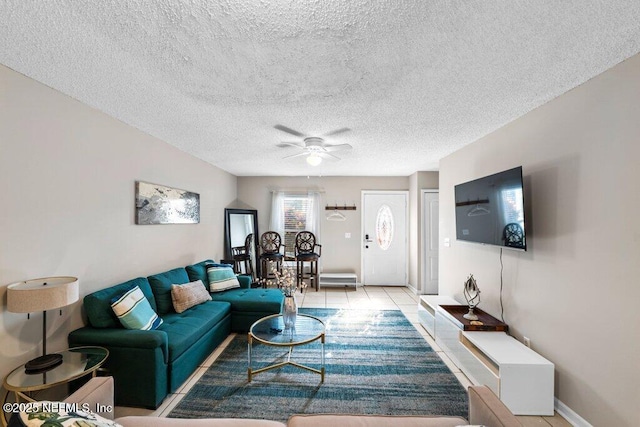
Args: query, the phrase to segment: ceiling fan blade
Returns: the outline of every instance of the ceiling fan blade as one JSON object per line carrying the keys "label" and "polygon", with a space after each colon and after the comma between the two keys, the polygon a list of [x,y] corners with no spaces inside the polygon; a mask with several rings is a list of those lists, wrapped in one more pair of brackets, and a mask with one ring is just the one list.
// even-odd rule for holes
{"label": "ceiling fan blade", "polygon": [[306,151],[303,151],[303,152],[296,154],[284,157],[283,158],[283,159],[287,159],[304,156],[308,156],[310,154]]}
{"label": "ceiling fan blade", "polygon": [[322,136],[331,136],[346,132],[350,131],[351,129],[346,127],[344,128],[338,129],[325,134]]}
{"label": "ceiling fan blade", "polygon": [[325,152],[317,152],[317,155],[326,159],[337,161],[335,160],[340,160],[342,159],[332,154]]}
{"label": "ceiling fan blade", "polygon": [[299,143],[293,142],[288,142],[284,141],[278,144],[277,145],[277,146],[282,148],[292,146],[297,148],[304,149],[305,147],[304,145]]}
{"label": "ceiling fan blade", "polygon": [[274,128],[293,135],[295,136],[302,137],[306,137],[306,135],[282,125],[278,124],[279,125],[275,125]]}
{"label": "ceiling fan blade", "polygon": [[349,144],[344,143],[346,144],[329,145],[325,145],[323,149],[327,152],[338,151],[347,149],[351,149],[353,147]]}

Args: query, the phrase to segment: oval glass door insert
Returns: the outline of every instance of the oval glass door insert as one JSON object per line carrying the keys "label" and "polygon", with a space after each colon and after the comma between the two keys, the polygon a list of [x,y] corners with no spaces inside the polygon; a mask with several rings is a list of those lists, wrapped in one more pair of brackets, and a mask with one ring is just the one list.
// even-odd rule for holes
{"label": "oval glass door insert", "polygon": [[388,205],[384,204],[379,208],[376,219],[376,241],[381,250],[388,250],[393,239],[394,227],[394,221],[391,209]]}

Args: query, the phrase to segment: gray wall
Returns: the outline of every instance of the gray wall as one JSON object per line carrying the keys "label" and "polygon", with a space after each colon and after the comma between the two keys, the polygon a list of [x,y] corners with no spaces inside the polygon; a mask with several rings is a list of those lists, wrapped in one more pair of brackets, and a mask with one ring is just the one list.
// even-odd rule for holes
{"label": "gray wall", "polygon": [[[323,190],[322,199],[321,243],[323,247],[322,252],[322,267],[324,272],[354,272],[361,280],[361,245],[362,241],[361,230],[361,190],[409,190],[409,177],[242,177],[238,177],[238,198],[243,202],[250,205],[258,210],[259,223],[258,227],[260,233],[267,231],[269,226],[271,207],[271,190],[277,189],[288,190],[303,190],[310,189]],[[357,211],[341,211],[347,218],[346,222],[326,221],[324,208],[327,204],[331,205],[336,204],[356,205]],[[351,239],[345,238],[345,233],[351,233]]]}
{"label": "gray wall", "polygon": [[[556,397],[594,426],[635,426],[640,424],[640,381],[638,333],[640,329],[640,287],[637,282],[640,272],[640,228],[638,220],[640,197],[636,186],[640,183],[640,107],[640,54],[442,160],[440,166],[440,291],[463,301],[462,288],[468,274],[473,273],[482,292],[481,308],[499,318],[500,264],[498,248],[455,241],[454,188],[456,184],[520,165],[524,171],[528,241],[527,253],[504,250],[504,316],[516,338],[530,337],[533,349],[556,364]],[[442,241],[451,238],[451,247],[444,247]]]}
{"label": "gray wall", "polygon": [[[211,257],[218,259],[223,257],[224,208],[236,198],[236,178],[165,143],[0,65],[0,297],[3,306],[0,317],[0,377],[4,377],[14,367],[38,355],[42,338],[42,314],[36,313],[28,321],[26,315],[6,311],[6,286],[12,282],[56,275],[73,275],[79,277],[81,297],[91,292],[125,280],[163,271]],[[137,179],[201,193],[201,223],[196,225],[134,225],[134,183]],[[82,325],[81,301],[59,314],[55,310],[48,313],[48,350],[54,351],[66,348],[66,337],[71,330]]]}

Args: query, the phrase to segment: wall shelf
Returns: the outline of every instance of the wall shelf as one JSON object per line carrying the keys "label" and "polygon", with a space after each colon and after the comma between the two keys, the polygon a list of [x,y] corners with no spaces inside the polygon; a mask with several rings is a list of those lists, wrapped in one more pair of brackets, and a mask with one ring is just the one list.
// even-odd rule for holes
{"label": "wall shelf", "polygon": [[356,206],[354,205],[349,206],[345,205],[340,206],[338,205],[326,205],[325,210],[351,210],[355,211],[356,210]]}

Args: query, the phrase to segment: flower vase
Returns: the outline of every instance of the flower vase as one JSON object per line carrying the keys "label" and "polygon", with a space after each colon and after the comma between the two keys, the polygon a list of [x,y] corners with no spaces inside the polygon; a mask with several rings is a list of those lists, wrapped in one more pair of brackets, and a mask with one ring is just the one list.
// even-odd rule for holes
{"label": "flower vase", "polygon": [[283,310],[283,319],[285,328],[294,328],[298,311],[297,303],[294,295],[289,296],[285,296]]}

